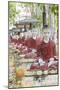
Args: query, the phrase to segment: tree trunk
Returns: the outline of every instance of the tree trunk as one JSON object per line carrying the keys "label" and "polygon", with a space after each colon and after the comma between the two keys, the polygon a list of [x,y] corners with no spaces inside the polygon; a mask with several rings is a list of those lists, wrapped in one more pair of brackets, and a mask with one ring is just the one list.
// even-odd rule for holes
{"label": "tree trunk", "polygon": [[43,5],[43,28],[44,26],[44,25],[48,25],[49,23],[49,17],[48,13],[49,9],[48,5]]}

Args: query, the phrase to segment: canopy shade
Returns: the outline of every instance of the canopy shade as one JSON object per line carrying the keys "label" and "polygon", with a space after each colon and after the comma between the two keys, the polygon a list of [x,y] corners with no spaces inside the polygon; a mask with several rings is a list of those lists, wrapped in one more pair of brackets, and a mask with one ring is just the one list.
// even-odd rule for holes
{"label": "canopy shade", "polygon": [[37,19],[29,18],[27,18],[22,20],[16,21],[15,25],[22,24],[30,24],[31,22],[31,24],[39,22]]}

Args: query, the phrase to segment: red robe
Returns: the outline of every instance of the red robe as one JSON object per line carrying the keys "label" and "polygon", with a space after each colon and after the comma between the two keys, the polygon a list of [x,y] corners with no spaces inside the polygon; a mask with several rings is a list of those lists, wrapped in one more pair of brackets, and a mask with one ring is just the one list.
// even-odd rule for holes
{"label": "red robe", "polygon": [[17,42],[18,45],[22,43],[22,39],[20,37]]}
{"label": "red robe", "polygon": [[24,44],[25,37],[21,37],[23,38],[19,38],[17,41],[18,46],[20,44]]}
{"label": "red robe", "polygon": [[13,39],[13,37],[11,42],[15,44],[17,44],[17,39]]}
{"label": "red robe", "polygon": [[40,44],[42,40],[42,38],[40,37],[36,37],[36,44],[37,46],[40,45]]}
{"label": "red robe", "polygon": [[55,43],[51,41],[50,41],[47,43],[46,44],[43,40],[41,43],[37,48],[37,56],[40,57],[47,62],[48,62],[50,58],[54,58],[55,55],[56,57],[56,50]]}
{"label": "red robe", "polygon": [[29,48],[34,48],[35,50],[36,46],[36,41],[32,38],[28,38],[30,39],[25,40],[25,45]]}

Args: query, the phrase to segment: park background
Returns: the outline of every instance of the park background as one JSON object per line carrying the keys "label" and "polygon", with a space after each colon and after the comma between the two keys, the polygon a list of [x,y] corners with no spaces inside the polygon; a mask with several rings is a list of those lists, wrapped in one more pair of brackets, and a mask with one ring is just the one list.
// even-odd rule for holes
{"label": "park background", "polygon": [[[2,16],[0,18],[1,20],[0,20],[0,24],[1,26],[0,26],[0,41],[2,42],[0,43],[0,53],[1,55],[0,55],[0,72],[1,74],[0,74],[0,88],[4,90],[6,89],[7,90],[7,85],[8,85],[8,78],[7,78],[8,77],[8,56],[7,55],[8,55],[8,18],[7,18],[8,17],[8,0],[4,0],[4,1],[2,0],[2,1],[0,1],[0,15]],[[43,3],[56,3],[59,4],[60,2],[59,0],[56,1],[56,0],[48,0],[48,1],[44,0]],[[57,89],[57,87],[45,87],[45,88],[42,88],[43,90],[45,90],[49,88],[49,89]],[[32,88],[30,90],[35,90],[36,88]],[[42,3],[42,0],[37,1],[39,2]],[[58,90],[60,87],[58,86]],[[27,1],[27,0],[24,0],[24,1]],[[59,18],[59,21],[60,21],[60,18]],[[38,90],[41,88],[38,88]],[[32,0],[30,0],[31,2]],[[34,0],[36,2],[36,0]],[[26,90],[28,89],[28,88]],[[11,0],[12,1],[12,0]],[[22,1],[22,0],[21,1]],[[60,10],[60,9],[59,10]],[[60,12],[60,11],[59,11]],[[59,26],[60,27],[60,26]],[[5,30],[5,31],[4,31]],[[60,31],[59,31],[60,32]]]}

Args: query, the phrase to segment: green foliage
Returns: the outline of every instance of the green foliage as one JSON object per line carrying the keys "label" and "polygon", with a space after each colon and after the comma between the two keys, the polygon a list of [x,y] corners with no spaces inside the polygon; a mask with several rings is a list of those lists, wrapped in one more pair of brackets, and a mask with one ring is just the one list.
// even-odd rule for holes
{"label": "green foliage", "polygon": [[[28,2],[29,3],[24,2],[26,3],[13,2],[9,2],[9,6],[8,4],[9,10],[9,23],[10,25],[15,23],[15,19],[16,15],[20,13],[20,11],[17,12],[16,9],[16,4],[17,6],[26,7],[26,9],[30,8],[30,13],[31,11],[32,18],[37,18],[35,19],[39,20],[39,24],[37,24],[35,25],[40,27],[43,23],[43,6],[45,6],[45,4],[35,3],[30,2],[32,3]],[[56,4],[51,4],[49,9],[52,11],[50,12],[52,16],[53,13],[56,17],[57,16],[58,19],[58,5],[57,4],[55,5]],[[50,19],[51,18],[47,19],[50,20]],[[56,21],[57,23],[57,18]],[[50,15],[50,14],[49,13],[49,15]]]}
{"label": "green foliage", "polygon": [[56,5],[52,5],[51,10],[53,14],[54,12],[55,17],[56,15],[56,19],[55,23],[57,28],[58,28],[58,11],[59,9],[57,3]]}
{"label": "green foliage", "polygon": [[9,2],[8,6],[9,8],[9,24],[14,24],[16,13],[16,3],[12,2]]}
{"label": "green foliage", "polygon": [[54,5],[54,3],[51,8],[52,13],[55,13],[53,14],[58,15],[58,5]]}

